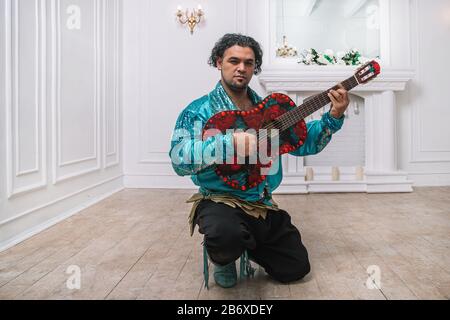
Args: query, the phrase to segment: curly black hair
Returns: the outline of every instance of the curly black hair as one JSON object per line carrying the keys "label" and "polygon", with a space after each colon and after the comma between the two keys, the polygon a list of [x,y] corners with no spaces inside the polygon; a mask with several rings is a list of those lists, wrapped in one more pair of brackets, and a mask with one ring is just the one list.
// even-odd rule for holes
{"label": "curly black hair", "polygon": [[212,50],[211,55],[207,63],[215,68],[217,65],[217,61],[219,58],[223,58],[224,52],[229,48],[235,45],[238,45],[242,47],[248,47],[252,49],[255,55],[255,69],[254,74],[256,75],[260,73],[261,71],[263,52],[259,43],[251,37],[240,34],[234,34],[228,33],[218,40]]}

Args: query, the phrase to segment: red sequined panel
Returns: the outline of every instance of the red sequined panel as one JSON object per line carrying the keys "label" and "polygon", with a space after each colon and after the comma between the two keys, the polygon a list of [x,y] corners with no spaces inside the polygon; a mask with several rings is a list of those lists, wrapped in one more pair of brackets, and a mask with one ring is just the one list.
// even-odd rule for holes
{"label": "red sequined panel", "polygon": [[[259,104],[247,111],[239,111],[233,110],[220,112],[209,119],[203,130],[203,138],[204,140],[213,135],[217,134],[217,131],[208,129],[216,129],[225,134],[227,129],[254,129],[269,128],[274,127],[273,121],[282,119],[286,119],[282,116],[295,108],[295,103],[286,95],[276,93],[267,97]],[[221,165],[217,165],[216,172],[226,184],[233,188],[245,191],[254,187],[266,180],[266,176],[261,175],[261,168],[270,168],[271,164],[266,165],[262,165],[259,161],[255,164],[237,164],[237,160],[235,156],[234,163],[228,163]],[[307,131],[305,122],[303,120],[280,133],[280,145],[279,150],[268,150],[268,154],[274,157],[286,153],[291,152],[302,146],[307,136]],[[242,181],[242,173],[245,173],[245,181]]]}

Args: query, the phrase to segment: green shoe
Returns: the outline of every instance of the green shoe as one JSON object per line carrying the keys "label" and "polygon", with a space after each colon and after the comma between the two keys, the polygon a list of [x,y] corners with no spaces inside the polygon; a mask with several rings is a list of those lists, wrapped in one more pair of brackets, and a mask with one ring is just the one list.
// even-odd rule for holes
{"label": "green shoe", "polygon": [[225,266],[215,265],[214,276],[215,281],[220,287],[225,288],[230,288],[236,285],[237,283],[237,274],[235,262],[233,262]]}

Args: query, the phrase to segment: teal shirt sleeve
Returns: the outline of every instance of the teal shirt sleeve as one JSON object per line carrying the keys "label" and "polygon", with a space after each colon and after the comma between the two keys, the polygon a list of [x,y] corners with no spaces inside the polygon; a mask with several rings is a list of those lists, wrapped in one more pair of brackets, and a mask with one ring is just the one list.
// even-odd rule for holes
{"label": "teal shirt sleeve", "polygon": [[210,137],[203,141],[202,136],[202,130],[206,121],[194,111],[187,108],[180,115],[177,120],[171,141],[171,147],[169,155],[175,172],[180,176],[193,175],[214,165],[226,162],[226,154],[234,151],[232,133],[221,134],[220,133]]}
{"label": "teal shirt sleeve", "polygon": [[338,119],[331,116],[329,112],[326,112],[320,120],[315,120],[307,123],[307,131],[308,133],[307,138],[303,146],[289,154],[296,156],[301,156],[314,155],[322,151],[331,140],[333,134],[340,130],[343,124],[344,120],[344,116]]}

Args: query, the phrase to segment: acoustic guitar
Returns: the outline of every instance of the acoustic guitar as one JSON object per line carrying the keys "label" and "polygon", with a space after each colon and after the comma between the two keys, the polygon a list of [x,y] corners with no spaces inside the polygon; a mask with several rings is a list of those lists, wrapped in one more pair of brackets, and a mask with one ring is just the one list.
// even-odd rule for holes
{"label": "acoustic guitar", "polygon": [[[294,151],[303,145],[307,137],[307,127],[304,119],[331,102],[327,94],[331,90],[338,90],[338,84],[330,89],[306,99],[302,105],[298,106],[286,95],[279,93],[273,93],[249,110],[245,111],[230,110],[217,113],[208,120],[203,129],[203,139],[205,140],[210,136],[210,132],[220,132],[224,135],[228,129],[243,130],[254,129],[258,137],[259,147],[267,148],[266,153],[271,158]],[[261,168],[269,169],[272,162],[264,163],[258,158],[254,161],[249,161],[248,157],[245,161],[240,161],[235,155],[232,163],[217,164],[214,172],[230,187],[244,191],[255,187],[266,180],[267,176],[261,173]],[[381,71],[380,65],[375,61],[371,61],[359,68],[354,75],[340,83],[348,92],[359,85],[367,83],[377,77]],[[278,148],[272,148],[270,141],[271,131],[276,131],[279,139]]]}

